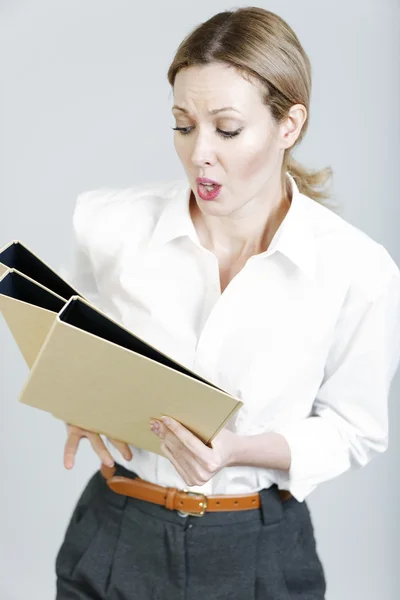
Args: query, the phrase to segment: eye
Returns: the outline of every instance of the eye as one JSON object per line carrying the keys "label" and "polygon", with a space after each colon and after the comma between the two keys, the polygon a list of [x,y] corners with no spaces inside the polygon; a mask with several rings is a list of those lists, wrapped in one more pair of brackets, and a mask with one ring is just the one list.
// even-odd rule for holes
{"label": "eye", "polygon": [[[242,129],[243,128],[239,128],[238,130],[230,132],[231,131],[225,131],[217,128],[217,132],[224,138],[227,139],[232,138],[238,135]],[[182,135],[188,135],[191,131],[194,128],[186,127],[175,127],[171,128],[175,131],[180,131],[178,132]]]}

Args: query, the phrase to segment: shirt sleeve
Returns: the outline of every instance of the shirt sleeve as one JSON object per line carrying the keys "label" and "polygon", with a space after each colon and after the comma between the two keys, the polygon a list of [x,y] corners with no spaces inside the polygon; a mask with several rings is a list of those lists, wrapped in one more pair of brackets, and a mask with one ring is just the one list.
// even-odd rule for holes
{"label": "shirt sleeve", "polygon": [[78,195],[75,204],[72,221],[71,241],[69,251],[69,258],[61,265],[59,270],[61,276],[85,298],[94,305],[100,308],[100,296],[93,269],[88,246],[88,242],[90,223],[93,222],[93,204],[91,201],[95,195],[95,191],[87,191]]}
{"label": "shirt sleeve", "polygon": [[361,307],[359,302],[346,308],[336,324],[334,341],[331,347],[325,367],[324,378],[314,402],[310,416],[301,421],[284,424],[274,430],[285,437],[291,449],[291,465],[289,471],[276,470],[276,483],[280,489],[288,489],[300,502],[322,482],[334,478],[352,467],[363,467],[376,455],[385,451],[388,446],[388,399],[392,381],[400,361],[400,271],[397,269],[383,288]]}

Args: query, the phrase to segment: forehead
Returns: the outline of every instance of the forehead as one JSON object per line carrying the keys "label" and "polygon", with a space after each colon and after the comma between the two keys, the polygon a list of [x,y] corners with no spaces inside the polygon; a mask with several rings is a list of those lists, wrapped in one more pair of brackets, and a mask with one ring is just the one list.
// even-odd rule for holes
{"label": "forehead", "polygon": [[196,107],[200,109],[206,108],[210,110],[226,106],[233,106],[240,111],[253,108],[255,104],[261,104],[260,87],[254,78],[249,81],[236,69],[230,65],[218,63],[213,63],[208,65],[192,66],[182,69],[177,73],[174,84],[174,104],[189,109]]}

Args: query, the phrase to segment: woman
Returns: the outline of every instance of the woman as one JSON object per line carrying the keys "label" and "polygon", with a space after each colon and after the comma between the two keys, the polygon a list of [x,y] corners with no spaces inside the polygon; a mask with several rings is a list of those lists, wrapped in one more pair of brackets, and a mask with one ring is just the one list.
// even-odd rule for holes
{"label": "woman", "polygon": [[56,560],[58,599],[216,599],[323,600],[326,589],[325,575],[317,550],[306,498],[320,483],[367,462],[387,448],[387,397],[400,357],[400,270],[383,247],[322,204],[327,194],[317,189],[327,182],[332,171],[307,172],[290,155],[307,130],[312,76],[309,61],[293,30],[278,16],[260,8],[250,7],[219,13],[195,29],[181,42],[167,75],[174,92],[175,146],[188,180],[148,183],[123,190],[100,190],[79,195],[74,216],[77,250],[73,284],[106,312],[165,353],[242,400],[244,405],[208,448],[175,420],[155,419],[150,426],[162,441],[163,457],[68,425],[64,464],[71,469],[80,440],[87,436],[103,464],[88,483],[75,509]]}

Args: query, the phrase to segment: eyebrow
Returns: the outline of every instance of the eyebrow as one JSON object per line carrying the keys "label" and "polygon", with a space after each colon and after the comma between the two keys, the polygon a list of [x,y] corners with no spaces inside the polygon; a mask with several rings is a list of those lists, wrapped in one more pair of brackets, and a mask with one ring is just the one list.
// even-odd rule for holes
{"label": "eyebrow", "polygon": [[[241,114],[239,110],[233,107],[229,106],[220,108],[216,109],[210,110],[207,113],[211,115],[219,113],[219,112],[228,111],[232,110]],[[189,114],[189,111],[186,109],[175,105],[172,108],[172,112],[175,108],[176,109],[186,114]]]}

